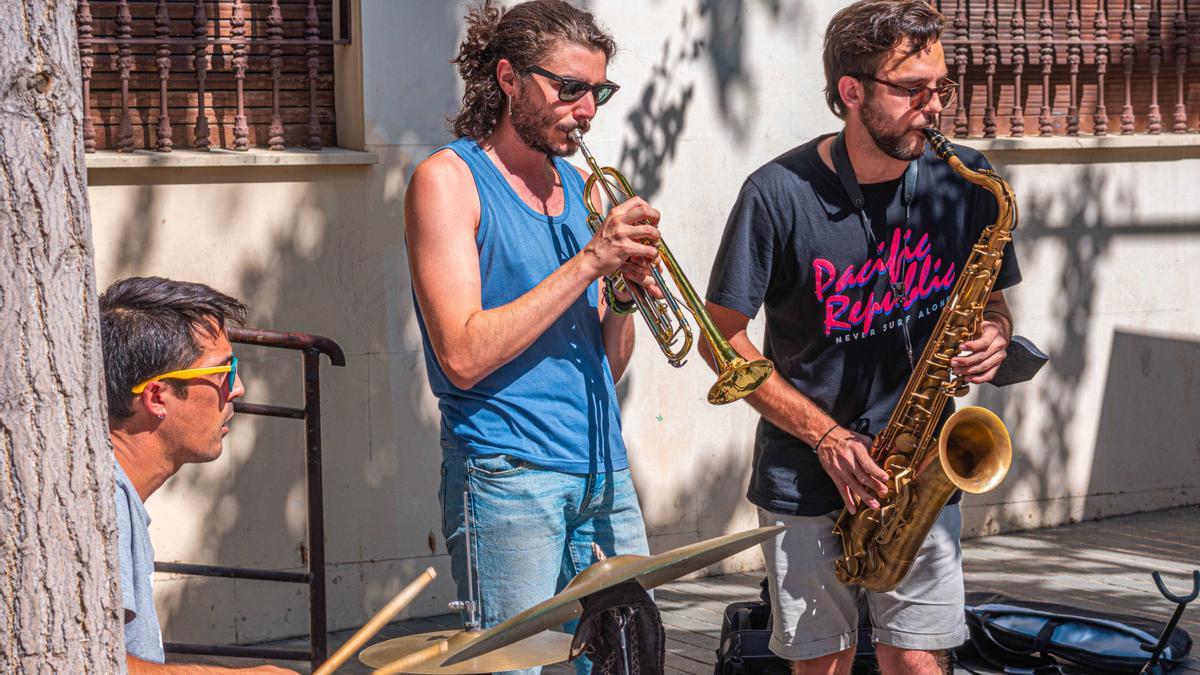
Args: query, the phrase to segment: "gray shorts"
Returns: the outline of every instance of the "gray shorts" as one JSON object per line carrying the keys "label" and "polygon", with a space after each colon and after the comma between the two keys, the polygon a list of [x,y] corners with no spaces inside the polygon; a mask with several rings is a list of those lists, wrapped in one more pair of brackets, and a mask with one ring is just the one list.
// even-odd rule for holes
{"label": "gray shorts", "polygon": [[780,515],[759,509],[760,526],[783,525],[790,527],[774,539],[762,544],[770,586],[773,626],[770,648],[777,655],[788,660],[805,660],[840,652],[857,644],[859,594],[865,594],[876,641],[904,649],[935,650],[948,649],[962,644],[968,635],[964,617],[964,592],[960,540],[961,516],[958,504],[946,505],[931,529],[906,578],[891,592],[879,594],[841,583],[835,575],[835,562],[842,553],[840,538],[831,533],[840,511],[814,517]]}

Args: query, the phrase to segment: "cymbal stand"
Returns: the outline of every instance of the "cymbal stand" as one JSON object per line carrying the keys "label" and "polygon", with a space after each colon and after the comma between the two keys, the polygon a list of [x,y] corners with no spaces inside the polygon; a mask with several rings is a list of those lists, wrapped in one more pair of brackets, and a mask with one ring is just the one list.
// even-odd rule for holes
{"label": "cymbal stand", "polygon": [[633,623],[634,616],[639,612],[638,607],[628,606],[619,606],[612,608],[617,612],[618,640],[619,648],[621,656],[622,675],[632,675],[632,657],[626,633],[626,628]]}
{"label": "cymbal stand", "polygon": [[463,619],[465,631],[480,631],[481,621],[479,604],[475,598],[475,586],[472,568],[476,563],[473,553],[469,491],[464,491],[463,496],[464,530],[464,536],[466,548],[466,567],[468,596],[467,600],[455,600],[448,603],[450,609],[459,611]]}

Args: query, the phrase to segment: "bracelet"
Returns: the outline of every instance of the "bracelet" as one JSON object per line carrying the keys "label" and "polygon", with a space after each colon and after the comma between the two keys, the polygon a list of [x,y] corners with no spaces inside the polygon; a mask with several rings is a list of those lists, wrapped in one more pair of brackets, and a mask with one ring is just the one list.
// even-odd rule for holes
{"label": "bracelet", "polygon": [[636,305],[632,300],[628,301],[621,301],[617,299],[610,278],[605,277],[604,282],[604,291],[607,305],[610,310],[619,315],[624,315],[633,313],[636,309]]}
{"label": "bracelet", "polygon": [[818,441],[813,447],[814,454],[818,450],[821,444],[831,432],[840,427],[840,424],[836,424],[828,430],[822,435]]}
{"label": "bracelet", "polygon": [[1011,317],[1001,312],[993,310],[983,312],[982,318],[986,320],[990,317],[995,317],[992,319],[994,323],[996,318],[1003,319],[1004,329],[1006,332],[1006,340],[1011,340],[1013,333],[1013,323]]}

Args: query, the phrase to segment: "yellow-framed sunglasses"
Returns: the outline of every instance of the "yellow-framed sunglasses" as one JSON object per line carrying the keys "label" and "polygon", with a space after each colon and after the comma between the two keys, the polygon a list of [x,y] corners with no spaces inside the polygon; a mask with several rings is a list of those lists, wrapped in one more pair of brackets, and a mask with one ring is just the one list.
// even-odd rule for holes
{"label": "yellow-framed sunglasses", "polygon": [[166,379],[195,379],[209,374],[228,373],[225,389],[227,396],[231,395],[236,384],[238,357],[232,357],[230,363],[225,365],[177,370],[154,376],[138,384],[131,389],[133,394],[141,394],[148,384]]}

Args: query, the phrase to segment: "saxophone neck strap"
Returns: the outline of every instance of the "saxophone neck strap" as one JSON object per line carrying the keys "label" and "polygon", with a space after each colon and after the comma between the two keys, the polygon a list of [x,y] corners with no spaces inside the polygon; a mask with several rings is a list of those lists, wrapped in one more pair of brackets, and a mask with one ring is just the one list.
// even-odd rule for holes
{"label": "saxophone neck strap", "polygon": [[[831,153],[837,175],[846,194],[859,214],[862,226],[869,250],[868,258],[879,254],[880,248],[871,225],[866,207],[866,201],[850,160],[846,146],[844,128],[833,140]],[[919,165],[919,158],[909,162],[903,177],[901,199],[904,209],[904,229],[908,228],[911,205],[916,196]],[[899,275],[887,281],[895,299],[902,305],[907,301],[903,284],[904,272],[906,265],[902,263]],[[909,334],[907,321],[903,326],[906,352],[911,366],[915,369],[915,362],[911,338]]]}
{"label": "saxophone neck strap", "polygon": [[[831,152],[836,172],[844,190],[856,209],[861,213],[865,212],[866,201],[850,160],[845,140],[845,130],[837,134],[833,142]],[[907,211],[916,197],[919,166],[919,159],[908,162],[903,178],[901,200]]]}

